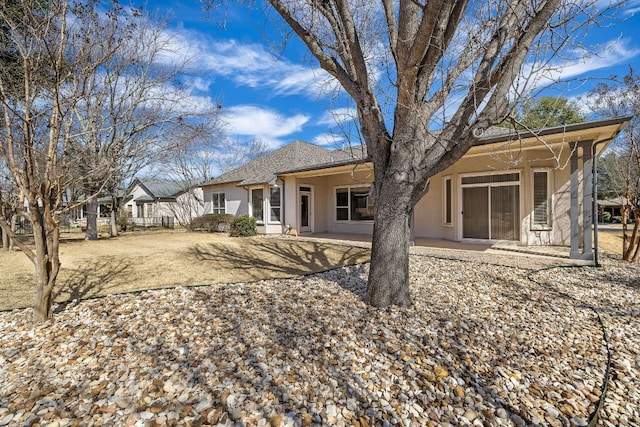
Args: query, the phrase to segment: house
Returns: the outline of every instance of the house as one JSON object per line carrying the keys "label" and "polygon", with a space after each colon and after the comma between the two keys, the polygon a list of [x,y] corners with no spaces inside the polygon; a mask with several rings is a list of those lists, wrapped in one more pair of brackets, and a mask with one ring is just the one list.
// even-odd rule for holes
{"label": "house", "polygon": [[166,226],[167,221],[172,224],[174,219],[181,225],[189,223],[191,219],[204,214],[204,206],[202,202],[201,188],[184,181],[180,182],[166,179],[149,179],[135,178],[128,190],[123,205],[125,214],[135,224],[139,226]]}
{"label": "house", "polygon": [[[627,205],[628,199],[624,197],[617,197],[617,198],[598,200],[598,214],[601,221],[606,222],[620,222],[620,218],[622,217],[622,212],[623,206]],[[603,221],[604,216],[605,212],[609,214],[609,220]],[[630,219],[634,221],[634,214],[632,210],[629,214],[630,214]]]}
{"label": "house", "polygon": [[[67,211],[62,218],[62,225],[68,227],[86,228],[87,207],[85,195],[81,193],[75,192],[70,189],[66,189],[62,195],[62,205]],[[107,226],[109,223],[111,212],[114,206],[120,206],[125,194],[125,190],[119,188],[114,195],[110,195],[106,192],[96,199],[97,203],[97,207],[98,225]]]}
{"label": "house", "polygon": [[[431,178],[430,191],[417,203],[411,223],[412,236],[472,242],[510,241],[523,246],[555,245],[571,247],[571,258],[592,259],[593,189],[593,172],[594,160],[629,121],[628,117],[592,121],[523,132],[500,128],[488,129],[476,144],[457,163]],[[300,233],[349,233],[372,234],[374,203],[369,194],[374,170],[363,149],[331,150],[297,141],[228,172],[202,185],[206,213],[226,213],[236,215],[247,214],[256,218],[260,233],[282,233],[290,227]]]}

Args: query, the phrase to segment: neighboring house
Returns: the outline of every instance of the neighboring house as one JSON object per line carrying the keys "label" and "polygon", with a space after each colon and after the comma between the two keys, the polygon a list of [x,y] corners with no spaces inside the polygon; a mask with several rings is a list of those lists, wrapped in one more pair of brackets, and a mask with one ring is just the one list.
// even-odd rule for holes
{"label": "neighboring house", "polygon": [[179,182],[163,179],[146,179],[136,178],[129,187],[124,200],[124,213],[138,226],[155,226],[162,225],[163,218],[174,218],[181,225],[187,224],[194,218],[204,213],[204,206],[202,202],[202,191],[200,187],[195,187],[186,182]]}
{"label": "neighboring house", "polygon": [[[411,223],[412,237],[436,238],[457,241],[512,241],[525,246],[548,245],[571,246],[571,258],[592,259],[593,187],[593,161],[629,121],[627,117],[594,121],[519,133],[509,129],[491,128],[457,163],[431,178],[429,191],[416,205]],[[290,227],[301,233],[349,233],[372,234],[374,202],[369,195],[374,170],[362,150],[329,150],[310,144],[297,141],[202,184],[206,212],[230,213],[234,215],[247,214],[256,218],[260,233],[283,233]]]}
{"label": "neighboring house", "polygon": [[[608,212],[611,217],[610,222],[615,222],[614,217],[622,217],[622,208],[628,203],[627,198],[623,197],[619,197],[612,199],[598,200],[598,207],[599,217],[602,221],[603,213]],[[630,219],[634,220],[634,216],[633,212],[630,212]]]}
{"label": "neighboring house", "polygon": [[[62,203],[64,208],[69,208],[63,218],[62,225],[74,227],[86,227],[86,214],[87,206],[84,204],[85,198],[84,194],[75,194],[72,190],[67,190],[63,192]],[[113,206],[119,206],[123,199],[125,194],[124,190],[118,189],[115,202],[112,196],[105,195],[97,198],[98,206],[97,205],[98,225],[107,225]]]}

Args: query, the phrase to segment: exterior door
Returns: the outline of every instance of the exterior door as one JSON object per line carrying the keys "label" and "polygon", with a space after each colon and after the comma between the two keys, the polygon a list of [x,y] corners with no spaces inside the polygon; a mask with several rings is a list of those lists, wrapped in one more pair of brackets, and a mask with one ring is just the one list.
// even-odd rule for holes
{"label": "exterior door", "polygon": [[463,238],[482,239],[490,239],[489,230],[488,205],[488,187],[471,187],[467,188],[463,188]]}
{"label": "exterior door", "polygon": [[[505,184],[503,176],[471,177],[468,182],[474,186],[462,187],[463,225],[463,238],[490,240],[520,240],[520,235],[519,184]],[[483,179],[490,182],[477,182]]]}
{"label": "exterior door", "polygon": [[299,198],[299,232],[313,232],[312,215],[312,191],[311,187],[300,187]]}

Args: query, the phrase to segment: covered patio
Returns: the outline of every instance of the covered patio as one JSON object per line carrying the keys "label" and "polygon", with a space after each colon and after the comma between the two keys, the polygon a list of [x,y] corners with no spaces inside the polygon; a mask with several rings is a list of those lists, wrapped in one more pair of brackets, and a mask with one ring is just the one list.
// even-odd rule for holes
{"label": "covered patio", "polygon": [[[477,261],[503,265],[527,268],[542,268],[561,265],[593,265],[591,260],[570,259],[570,247],[554,246],[534,246],[528,247],[519,245],[515,242],[497,242],[493,243],[464,241],[460,242],[442,239],[426,238],[416,238],[414,245],[410,247],[410,253],[414,255],[432,256],[441,258]],[[290,238],[323,242],[322,241],[353,246],[371,248],[371,236],[366,234],[326,233],[317,233],[315,234],[302,234],[298,236],[287,236],[283,238]]]}

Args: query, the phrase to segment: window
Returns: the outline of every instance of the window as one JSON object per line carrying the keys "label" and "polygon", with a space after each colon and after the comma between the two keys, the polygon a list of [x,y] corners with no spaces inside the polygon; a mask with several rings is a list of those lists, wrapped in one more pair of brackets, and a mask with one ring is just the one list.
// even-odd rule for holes
{"label": "window", "polygon": [[352,187],[347,188],[340,188],[336,189],[336,221],[369,221],[374,219],[374,204],[369,194],[370,190],[369,187]]}
{"label": "window", "polygon": [[225,197],[225,193],[213,193],[212,198],[212,213],[217,214],[222,214],[226,213]]}
{"label": "window", "polygon": [[251,199],[252,215],[256,220],[258,222],[264,222],[264,206],[263,188],[251,189]]}
{"label": "window", "polygon": [[153,208],[153,204],[149,203],[147,203],[146,206],[146,217],[150,218],[154,216]]}
{"label": "window", "polygon": [[349,220],[349,189],[336,189],[336,220],[340,221],[344,221]]}
{"label": "window", "polygon": [[270,187],[270,216],[269,220],[272,222],[281,222],[281,191],[280,187]]}
{"label": "window", "polygon": [[140,218],[144,217],[144,204],[138,203],[140,204],[136,204],[136,209],[137,217]]}
{"label": "window", "polygon": [[443,223],[446,225],[452,225],[452,181],[450,177],[444,179],[444,200]]}
{"label": "window", "polygon": [[549,171],[545,170],[538,170],[533,172],[533,205],[532,228],[535,229],[547,229],[551,228],[551,208]]}

